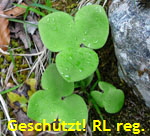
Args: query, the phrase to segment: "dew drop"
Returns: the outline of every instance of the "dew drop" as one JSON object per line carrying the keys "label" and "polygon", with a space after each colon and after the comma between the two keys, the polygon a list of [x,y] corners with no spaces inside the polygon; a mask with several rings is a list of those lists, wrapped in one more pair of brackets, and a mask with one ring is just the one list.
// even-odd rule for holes
{"label": "dew drop", "polygon": [[91,44],[90,43],[86,46],[91,47]]}
{"label": "dew drop", "polygon": [[82,69],[79,69],[79,72],[82,72]]}
{"label": "dew drop", "polygon": [[65,75],[64,77],[69,80],[70,80],[70,76],[69,75]]}
{"label": "dew drop", "polygon": [[87,31],[85,31],[84,34],[87,35]]}
{"label": "dew drop", "polygon": [[69,59],[72,60],[72,58],[73,57],[69,56]]}
{"label": "dew drop", "polygon": [[86,41],[85,37],[84,39],[83,37],[83,41]]}
{"label": "dew drop", "polygon": [[101,9],[97,7],[96,10],[97,14],[98,13],[103,11]]}
{"label": "dew drop", "polygon": [[69,75],[65,75],[66,79],[67,78],[71,77]]}
{"label": "dew drop", "polygon": [[64,73],[62,72],[59,74],[64,75]]}
{"label": "dew drop", "polygon": [[[87,56],[91,56],[91,53],[87,52],[89,53],[86,53]],[[89,58],[88,60],[90,60]]]}
{"label": "dew drop", "polygon": [[50,18],[47,18],[47,22],[51,21],[50,20]]}
{"label": "dew drop", "polygon": [[96,43],[94,44],[98,43],[98,40],[97,40],[93,42]]}

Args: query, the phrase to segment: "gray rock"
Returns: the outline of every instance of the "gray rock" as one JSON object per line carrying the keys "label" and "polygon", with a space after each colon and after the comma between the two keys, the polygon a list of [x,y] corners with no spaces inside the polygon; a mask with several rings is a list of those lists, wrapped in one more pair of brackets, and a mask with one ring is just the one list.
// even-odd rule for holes
{"label": "gray rock", "polygon": [[112,0],[112,2],[109,8],[109,17],[113,40],[114,42],[116,56],[118,60],[118,62],[119,76],[127,82],[133,89],[136,94],[143,99],[148,107],[150,107],[150,8],[139,8],[137,0]]}

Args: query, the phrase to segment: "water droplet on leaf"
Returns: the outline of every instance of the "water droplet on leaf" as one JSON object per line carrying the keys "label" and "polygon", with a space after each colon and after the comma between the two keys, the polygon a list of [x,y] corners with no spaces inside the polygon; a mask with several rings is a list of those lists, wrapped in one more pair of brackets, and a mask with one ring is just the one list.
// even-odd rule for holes
{"label": "water droplet on leaf", "polygon": [[64,75],[64,73],[62,72],[59,74]]}
{"label": "water droplet on leaf", "polygon": [[86,46],[91,47],[91,44],[90,43]]}
{"label": "water droplet on leaf", "polygon": [[84,34],[87,35],[87,31],[85,31]]}
{"label": "water droplet on leaf", "polygon": [[47,18],[47,22],[51,21],[50,20],[50,18]]}
{"label": "water droplet on leaf", "polygon": [[67,78],[71,77],[69,75],[65,75],[66,79]]}
{"label": "water droplet on leaf", "polygon": [[98,43],[98,40],[97,40],[95,41],[94,42],[94,43]]}
{"label": "water droplet on leaf", "polygon": [[83,41],[86,41],[85,37],[84,39],[83,37]]}
{"label": "water droplet on leaf", "polygon": [[69,59],[72,60],[72,58],[73,57],[69,56]]}
{"label": "water droplet on leaf", "polygon": [[79,72],[82,72],[82,69],[79,69]]}

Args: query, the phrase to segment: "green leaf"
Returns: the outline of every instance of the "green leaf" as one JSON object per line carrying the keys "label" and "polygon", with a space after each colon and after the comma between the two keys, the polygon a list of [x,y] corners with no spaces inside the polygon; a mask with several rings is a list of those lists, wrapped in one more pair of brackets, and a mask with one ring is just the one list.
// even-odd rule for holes
{"label": "green leaf", "polygon": [[98,105],[102,108],[104,107],[103,104],[103,93],[96,91],[92,91],[91,94],[92,97]]}
{"label": "green leaf", "polygon": [[41,19],[38,26],[41,38],[45,46],[50,50],[54,52],[58,52],[69,48],[74,48],[78,47],[82,44],[90,48],[95,49],[101,48],[105,43],[107,39],[109,31],[109,25],[106,13],[102,6],[96,5],[89,5],[80,9],[76,14],[75,18],[63,12],[56,12],[48,15]]}
{"label": "green leaf", "polygon": [[117,87],[115,87],[111,84],[106,82],[100,81],[98,83],[99,88],[105,92],[107,92],[113,88],[115,89]]}
{"label": "green leaf", "polygon": [[75,30],[79,30],[79,41],[85,45],[86,46],[93,49],[97,49],[102,47],[105,43],[107,39],[109,32],[109,23],[107,17],[107,16],[103,7],[98,5],[89,5],[82,8],[76,13],[75,19],[76,27],[75,25]]}
{"label": "green leaf", "polygon": [[115,113],[119,112],[122,107],[124,103],[124,93],[121,91],[123,90],[115,89],[110,91],[105,96],[103,100],[104,107],[107,112],[110,113]]}
{"label": "green leaf", "polygon": [[[43,119],[46,119],[46,122],[52,123],[54,120],[58,118],[62,120],[60,121],[64,121],[67,123],[76,123],[76,121],[80,121],[80,122],[84,119],[86,119],[87,121],[88,115],[88,111],[85,103],[83,99],[79,96],[75,94],[73,94],[63,99],[56,98],[55,96],[48,91],[43,91],[41,90],[33,95],[30,100],[29,102],[28,111],[27,115],[32,119],[38,121],[38,122],[42,122]],[[76,129],[75,126],[72,128]],[[68,126],[66,125],[66,127],[70,127]],[[80,128],[82,129],[82,125]]]}
{"label": "green leaf", "polygon": [[65,50],[59,53],[56,57],[56,66],[58,70],[62,77],[68,81],[68,82],[72,82],[79,81],[86,78],[92,74],[96,69],[98,65],[98,57],[96,53],[92,50],[87,48],[80,48],[76,49],[71,49]]}
{"label": "green leaf", "polygon": [[41,90],[33,94],[29,101],[28,110],[27,114],[30,118],[39,122],[42,122],[43,119],[46,119],[46,122],[52,123],[54,120],[58,118],[67,123],[76,123],[76,121],[78,121],[82,122],[82,119],[86,119],[87,121],[88,115],[88,111],[85,103],[83,99],[79,96],[75,94],[72,94],[73,92],[74,83],[69,83],[62,78],[58,72],[55,64],[50,64],[52,65],[49,65],[42,76],[42,85],[45,90]]}
{"label": "green leaf", "polygon": [[59,99],[56,99],[55,95],[53,95],[53,93],[48,92],[50,91],[39,90],[38,92],[34,93],[30,99],[28,106],[28,109],[27,114],[29,118],[30,116],[30,118],[39,122],[42,122],[43,119],[45,119],[47,120],[45,121],[50,123],[54,121],[55,118],[56,120],[58,116],[57,107],[59,103]]}
{"label": "green leaf", "polygon": [[101,81],[100,80],[99,85],[104,92],[103,93],[98,91],[92,91],[91,94],[92,97],[99,106],[104,108],[108,113],[115,113],[119,112],[122,107],[124,103],[124,94],[122,90],[118,89],[117,89],[112,85],[106,82]]}
{"label": "green leaf", "polygon": [[56,97],[61,96],[59,97],[63,96],[67,96],[73,93],[74,87],[74,83],[70,83],[68,82],[63,78],[62,77],[57,70],[56,65],[54,64],[50,64],[46,69],[42,76],[42,81],[41,79],[42,86],[43,88],[51,93],[55,94]]}
{"label": "green leaf", "polygon": [[[79,121],[81,123],[84,118],[87,122],[88,116],[88,112],[87,107],[83,99],[79,95],[73,94],[72,95],[65,98],[59,106],[59,118],[69,123]],[[82,125],[80,128],[82,129]],[[68,125],[67,127],[69,127]]]}
{"label": "green leaf", "polygon": [[56,52],[64,50],[67,48],[79,47],[79,44],[76,44],[76,39],[75,32],[73,28],[74,24],[73,19],[73,17],[66,13],[62,12],[57,12],[50,14],[41,19],[38,25],[41,38],[45,46],[50,50],[54,52]]}

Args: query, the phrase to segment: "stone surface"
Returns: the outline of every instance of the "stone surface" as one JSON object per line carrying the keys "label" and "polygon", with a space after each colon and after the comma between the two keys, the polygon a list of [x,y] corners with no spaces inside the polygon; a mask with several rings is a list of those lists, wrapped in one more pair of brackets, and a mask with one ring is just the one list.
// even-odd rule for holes
{"label": "stone surface", "polygon": [[136,94],[143,99],[148,107],[150,107],[150,8],[141,8],[138,6],[138,2],[135,0],[112,0],[112,2],[109,8],[109,17],[113,40],[114,42],[116,56],[118,60],[118,62],[119,76],[125,80],[133,89]]}

